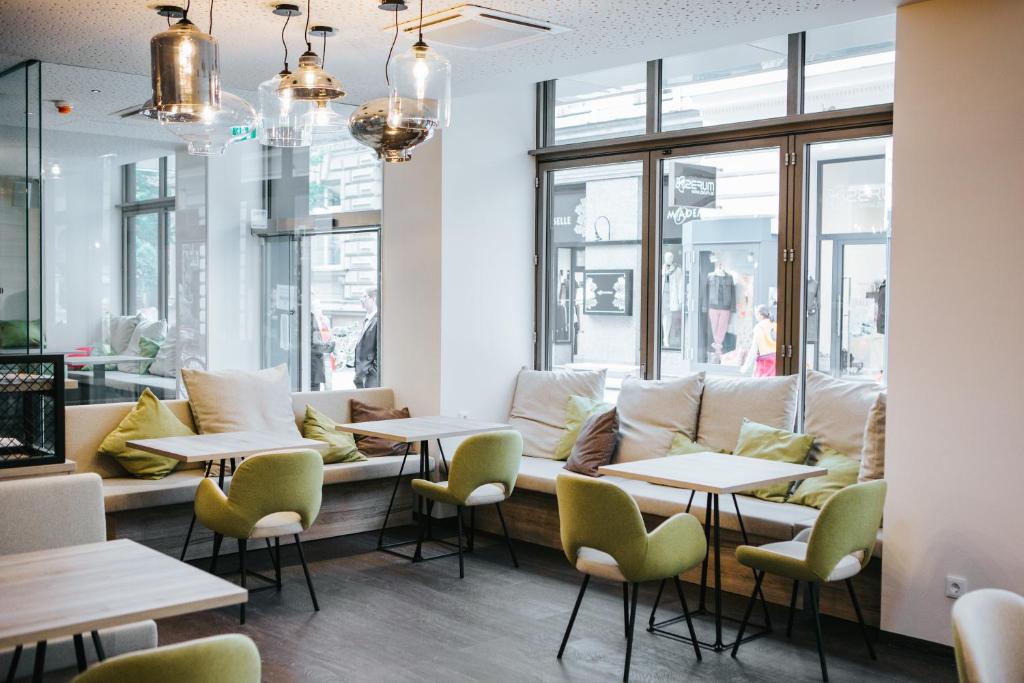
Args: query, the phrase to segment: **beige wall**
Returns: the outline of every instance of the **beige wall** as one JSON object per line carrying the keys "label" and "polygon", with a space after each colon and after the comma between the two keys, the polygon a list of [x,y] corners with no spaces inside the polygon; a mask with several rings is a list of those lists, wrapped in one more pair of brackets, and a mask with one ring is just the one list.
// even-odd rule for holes
{"label": "beige wall", "polygon": [[1020,0],[932,0],[902,7],[898,13],[895,110],[889,414],[886,473],[890,486],[886,511],[882,628],[931,641],[950,643],[949,611],[953,602],[943,595],[946,574],[965,576],[971,589],[997,585],[1024,594],[1024,549],[1021,526],[1024,521],[1024,445],[1018,432],[1024,413],[1024,315],[1021,304],[1024,290],[1024,89],[1020,86],[1024,65],[1024,3]]}

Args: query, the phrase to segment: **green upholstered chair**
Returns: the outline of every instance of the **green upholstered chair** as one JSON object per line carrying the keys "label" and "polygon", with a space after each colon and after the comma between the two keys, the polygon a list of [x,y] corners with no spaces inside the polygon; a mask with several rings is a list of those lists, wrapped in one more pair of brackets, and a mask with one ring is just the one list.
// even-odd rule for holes
{"label": "green upholstered chair", "polygon": [[238,633],[210,637],[144,651],[117,656],[96,664],[73,679],[72,683],[123,683],[127,681],[154,683],[259,683],[261,679],[261,665],[259,652],[251,639]]}
{"label": "green upholstered chair", "polygon": [[1024,641],[1024,597],[1006,590],[996,589],[981,589],[968,593],[957,600],[952,609],[952,622],[957,666],[960,683],[1001,683],[1011,681],[1024,681],[1024,655],[1021,650],[1021,645]]}
{"label": "green upholstered chair", "polygon": [[[495,505],[513,565],[519,568],[501,509],[501,504],[511,496],[517,479],[523,451],[523,441],[519,432],[509,430],[492,432],[470,436],[461,442],[453,455],[447,481],[439,483],[417,478],[412,481],[413,490],[428,501],[427,518],[431,513],[434,502],[456,506],[457,514],[459,572],[460,578],[464,577],[463,513],[467,507],[470,511],[470,531],[467,551],[472,551],[475,533],[475,508],[484,505]],[[422,518],[415,557],[420,557],[426,521]]]}
{"label": "green upholstered chair", "polygon": [[[240,562],[241,587],[247,586],[246,553],[248,540],[265,539],[269,551],[271,538],[275,540],[271,557],[275,570],[274,585],[281,590],[280,536],[293,536],[315,611],[320,611],[298,535],[314,523],[321,507],[323,479],[323,459],[317,452],[310,450],[303,451],[261,454],[245,459],[233,474],[228,495],[224,494],[210,478],[201,480],[195,496],[195,513],[199,522],[214,532],[214,545],[210,571],[214,574],[223,537],[237,539]],[[240,606],[241,623],[245,623],[245,603]],[[252,575],[265,580],[260,574]]]}
{"label": "green upholstered chair", "polygon": [[794,609],[800,582],[807,582],[810,607],[815,623],[818,652],[823,681],[828,679],[820,621],[820,585],[826,582],[845,581],[870,657],[876,659],[851,579],[867,565],[872,555],[883,513],[886,485],[883,479],[852,485],[837,492],[824,504],[813,528],[802,531],[791,541],[776,542],[757,547],[743,545],[736,549],[737,561],[755,571],[755,586],[732,651],[732,656],[736,656],[759,589],[767,572],[793,580],[787,637],[791,635]]}
{"label": "green upholstered chair", "polygon": [[[592,576],[622,583],[623,589],[625,629],[627,645],[623,680],[628,680],[639,583],[673,578],[697,659],[702,658],[678,575],[704,562],[707,551],[707,543],[701,525],[696,518],[686,513],[675,514],[649,534],[636,502],[626,491],[612,483],[598,479],[565,473],[557,477],[556,488],[562,546],[568,561],[585,576],[558,652],[558,659],[562,657],[583,598]],[[632,588],[631,604],[628,599],[630,584]]]}

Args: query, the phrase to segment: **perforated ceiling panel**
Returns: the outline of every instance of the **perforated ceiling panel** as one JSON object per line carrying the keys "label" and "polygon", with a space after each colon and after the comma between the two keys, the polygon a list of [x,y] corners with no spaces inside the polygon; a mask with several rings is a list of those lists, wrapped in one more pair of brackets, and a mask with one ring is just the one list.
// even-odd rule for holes
{"label": "perforated ceiling panel", "polygon": [[[447,48],[445,54],[453,61],[454,95],[485,90],[499,83],[528,82],[672,54],[887,13],[900,0],[557,0],[494,0],[480,4],[569,27],[570,32],[510,49],[485,52]],[[86,3],[76,0],[0,0],[0,43],[4,67],[20,57],[142,75],[148,75],[148,39],[166,24],[141,0],[103,0]],[[376,8],[377,0],[313,0],[312,20],[337,27],[337,36],[327,40],[327,67],[341,79],[349,94],[345,102],[358,102],[384,93],[383,65],[389,46],[388,36],[380,30],[390,22],[388,16]],[[282,52],[279,36],[283,20],[271,14],[266,0],[216,0],[213,31],[220,41],[223,81],[228,88],[251,91],[281,68]],[[293,67],[302,48],[302,20],[292,20],[288,34]],[[193,0],[191,18],[204,29],[208,22],[209,0]],[[444,9],[458,3],[426,0],[427,13]],[[402,20],[410,19],[415,9],[403,13]],[[400,50],[412,39],[402,37]]]}

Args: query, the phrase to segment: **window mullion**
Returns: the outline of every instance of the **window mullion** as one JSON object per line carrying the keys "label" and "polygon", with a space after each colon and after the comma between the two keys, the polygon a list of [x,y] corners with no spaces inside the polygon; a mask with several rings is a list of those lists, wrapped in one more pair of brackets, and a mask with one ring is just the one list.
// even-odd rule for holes
{"label": "window mullion", "polygon": [[661,132],[661,101],[662,79],[662,60],[652,60],[647,63],[646,94],[646,112],[647,116],[646,129],[647,134]]}
{"label": "window mullion", "polygon": [[789,34],[788,39],[788,53],[787,64],[788,68],[787,81],[787,115],[796,115],[804,113],[804,72],[806,52],[806,36],[804,32]]}

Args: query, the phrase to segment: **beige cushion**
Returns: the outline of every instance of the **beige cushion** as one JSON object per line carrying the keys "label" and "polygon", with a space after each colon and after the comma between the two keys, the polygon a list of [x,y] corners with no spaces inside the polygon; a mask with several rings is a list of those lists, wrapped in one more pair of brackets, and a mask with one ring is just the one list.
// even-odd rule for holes
{"label": "beige cushion", "polygon": [[792,431],[795,425],[797,406],[797,375],[776,377],[750,378],[735,378],[708,376],[705,381],[701,403],[696,442],[712,450],[732,452],[735,448],[744,418],[771,427]]}
{"label": "beige cushion", "polygon": [[604,397],[606,370],[590,371],[537,371],[523,368],[519,373],[508,422],[523,435],[524,455],[551,458],[559,441],[565,432],[566,420],[566,406],[570,396],[581,396],[597,400]]}
{"label": "beige cushion", "polygon": [[617,582],[627,582],[614,558],[609,554],[602,551],[587,547],[582,547],[578,550],[575,568],[580,572]]}
{"label": "beige cushion", "polygon": [[103,492],[106,511],[111,512],[148,508],[184,503],[191,503],[194,499],[196,490],[204,474],[202,469],[177,470],[161,480],[146,480],[133,477],[111,477],[103,480]]}
{"label": "beige cushion", "polygon": [[104,541],[106,536],[102,482],[95,473],[80,474],[12,480],[0,483],[0,518],[4,530],[0,534],[0,554],[4,555]]}
{"label": "beige cushion", "polygon": [[617,402],[619,424],[619,446],[614,458],[615,462],[627,462],[658,457],[666,455],[676,433],[682,433],[692,438],[696,434],[704,377],[703,372],[677,379],[655,380],[643,380],[627,376],[623,382]]}
{"label": "beige cushion", "polygon": [[[397,476],[402,464],[403,456],[380,456],[361,461],[329,464],[324,466],[324,485],[384,478],[391,478]],[[410,455],[402,471],[403,475],[419,476],[419,455]],[[436,460],[431,457],[430,464],[431,472],[436,468]]]}
{"label": "beige cushion", "polygon": [[[793,558],[801,561],[805,559],[808,546],[806,542],[795,540],[771,543],[760,546],[761,550]],[[836,565],[826,581],[841,581],[852,577],[859,573],[862,567],[860,560],[857,556],[852,554],[842,557]]]}
{"label": "beige cushion", "polygon": [[272,368],[252,372],[236,370],[211,372],[184,368],[180,371],[188,394],[194,419],[200,433],[215,433],[239,431],[264,431],[300,437],[291,401],[288,367],[283,364]]}
{"label": "beige cushion", "polygon": [[304,530],[302,526],[301,517],[297,512],[283,511],[267,515],[256,522],[255,526],[249,536],[250,539],[272,538],[282,536],[289,536],[300,533]]}
{"label": "beige cushion", "polygon": [[864,444],[861,459],[861,465],[858,478],[860,482],[880,479],[884,479],[885,443],[887,394],[883,391],[876,398],[870,410],[864,432],[863,439]]}
{"label": "beige cushion", "polygon": [[808,371],[806,380],[804,418],[804,433],[815,435],[816,445],[826,445],[845,455],[859,457],[863,447],[863,441],[869,410],[881,391],[881,387],[873,382],[864,382],[836,379],[827,374],[815,371]]}

